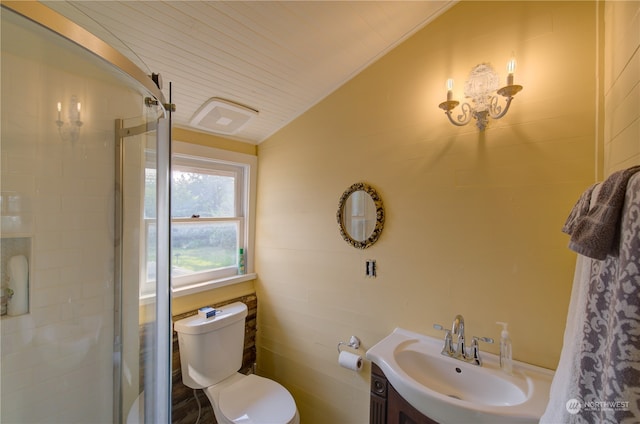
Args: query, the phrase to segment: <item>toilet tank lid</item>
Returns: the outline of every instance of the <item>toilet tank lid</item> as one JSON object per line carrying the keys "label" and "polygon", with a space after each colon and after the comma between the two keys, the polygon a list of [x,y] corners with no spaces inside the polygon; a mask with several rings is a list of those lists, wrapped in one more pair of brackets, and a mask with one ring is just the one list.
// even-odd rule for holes
{"label": "toilet tank lid", "polygon": [[246,305],[241,302],[237,302],[217,308],[218,312],[214,317],[207,318],[197,315],[192,316],[179,320],[174,323],[174,328],[176,332],[186,334],[201,334],[213,331],[227,326],[245,318],[248,314]]}

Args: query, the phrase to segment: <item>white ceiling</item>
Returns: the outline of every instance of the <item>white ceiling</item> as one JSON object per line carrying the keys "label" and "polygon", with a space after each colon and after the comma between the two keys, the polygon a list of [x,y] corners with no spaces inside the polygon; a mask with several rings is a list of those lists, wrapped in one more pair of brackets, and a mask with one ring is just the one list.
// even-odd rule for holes
{"label": "white ceiling", "polygon": [[258,144],[303,113],[452,5],[450,1],[157,1],[53,1],[44,3],[82,25],[114,46],[148,72],[160,73],[165,83],[163,91],[168,100],[168,81],[172,82],[172,102],[178,106],[172,121],[178,127],[190,128],[189,121],[200,106],[212,97],[222,98],[257,109],[260,113],[231,138]]}

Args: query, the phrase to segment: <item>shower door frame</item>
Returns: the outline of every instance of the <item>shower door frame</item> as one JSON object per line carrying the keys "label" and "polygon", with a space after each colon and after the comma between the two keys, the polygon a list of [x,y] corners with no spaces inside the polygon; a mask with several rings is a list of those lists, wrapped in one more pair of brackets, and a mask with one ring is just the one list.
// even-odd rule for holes
{"label": "shower door frame", "polygon": [[[170,222],[169,206],[170,192],[170,159],[170,143],[161,143],[160,140],[170,140],[170,119],[164,117],[155,121],[149,121],[133,127],[124,127],[125,119],[115,119],[115,164],[114,241],[114,348],[113,389],[114,402],[113,409],[114,417],[118,417],[118,422],[122,422],[127,415],[123,409],[122,366],[124,359],[123,297],[124,275],[124,240],[126,236],[124,226],[125,196],[125,139],[156,131],[155,169],[156,173],[156,222],[157,234],[156,256],[155,327],[152,335],[153,345],[148,351],[152,359],[153,368],[145,369],[145,388],[153,388],[145,391],[144,399],[145,423],[171,422],[171,367],[163,364],[171,364],[172,342],[171,333],[171,292],[169,284],[161,285],[159,281],[169,281],[169,268],[159,265],[170,263],[170,227],[159,223]],[[144,103],[149,107],[155,106],[155,102],[147,97]],[[163,397],[168,402],[169,408],[160,408]],[[168,381],[169,387],[168,393],[164,386],[158,382]],[[138,275],[146,275],[146,268],[146,264],[141,264],[145,269]],[[158,317],[168,315],[168,319],[159,320]],[[166,209],[159,206],[167,205]]]}
{"label": "shower door frame", "polygon": [[[8,9],[76,44],[122,72],[140,84],[151,96],[150,102],[163,106],[165,116],[157,120],[157,224],[156,297],[156,319],[154,323],[156,361],[153,374],[154,384],[147,411],[152,412],[145,414],[145,424],[169,423],[171,419],[171,355],[172,349],[171,324],[170,249],[170,198],[171,106],[167,104],[162,91],[147,74],[124,55],[82,27],[39,2],[3,1],[0,6]],[[120,422],[122,418],[122,409],[118,381],[114,378],[114,418]],[[114,374],[120,374],[119,365],[115,360],[120,348],[119,343],[119,326],[114,331]],[[114,286],[117,294],[122,281],[116,280]],[[114,316],[114,324],[121,325],[119,318]],[[116,303],[117,313],[121,307]]]}

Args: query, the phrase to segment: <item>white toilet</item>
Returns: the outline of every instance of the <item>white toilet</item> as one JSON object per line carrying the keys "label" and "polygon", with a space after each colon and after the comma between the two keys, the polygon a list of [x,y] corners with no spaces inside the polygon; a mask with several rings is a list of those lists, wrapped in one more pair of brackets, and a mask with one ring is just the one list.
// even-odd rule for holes
{"label": "white toilet", "polygon": [[174,322],[174,328],[178,335],[183,384],[191,388],[204,390],[213,407],[214,413],[218,424],[299,424],[299,416],[294,399],[286,389],[276,382],[256,375],[244,375],[238,372],[242,364],[244,341],[245,318],[247,314],[247,307],[244,303],[236,302],[220,308],[215,316],[208,318],[197,315]]}

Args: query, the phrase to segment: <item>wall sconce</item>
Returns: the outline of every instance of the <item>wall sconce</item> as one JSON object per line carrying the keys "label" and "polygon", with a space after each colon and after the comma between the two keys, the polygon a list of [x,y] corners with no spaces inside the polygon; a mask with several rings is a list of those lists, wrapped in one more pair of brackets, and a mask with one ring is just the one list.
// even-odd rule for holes
{"label": "wall sconce", "polygon": [[[469,123],[473,117],[477,120],[476,125],[480,131],[484,131],[490,118],[495,119],[501,119],[508,111],[513,98],[523,87],[519,85],[514,85],[515,60],[511,59],[507,66],[508,73],[506,86],[499,88],[499,76],[491,66],[485,63],[477,65],[472,69],[468,79],[465,83],[464,90],[465,97],[471,99],[473,106],[466,102],[461,105],[462,113],[458,115],[456,119],[452,118],[452,111],[461,103],[452,99],[453,79],[447,80],[447,100],[439,104],[439,108],[443,109],[452,125],[463,126]],[[499,98],[495,93],[506,98],[504,107],[498,104]]]}
{"label": "wall sconce", "polygon": [[69,140],[73,142],[78,141],[80,128],[84,124],[81,120],[81,104],[75,95],[73,95],[70,100],[68,110],[68,123],[63,122],[61,118],[62,105],[61,101],[57,103],[57,120],[55,121],[59,131],[61,138],[65,141]]}

